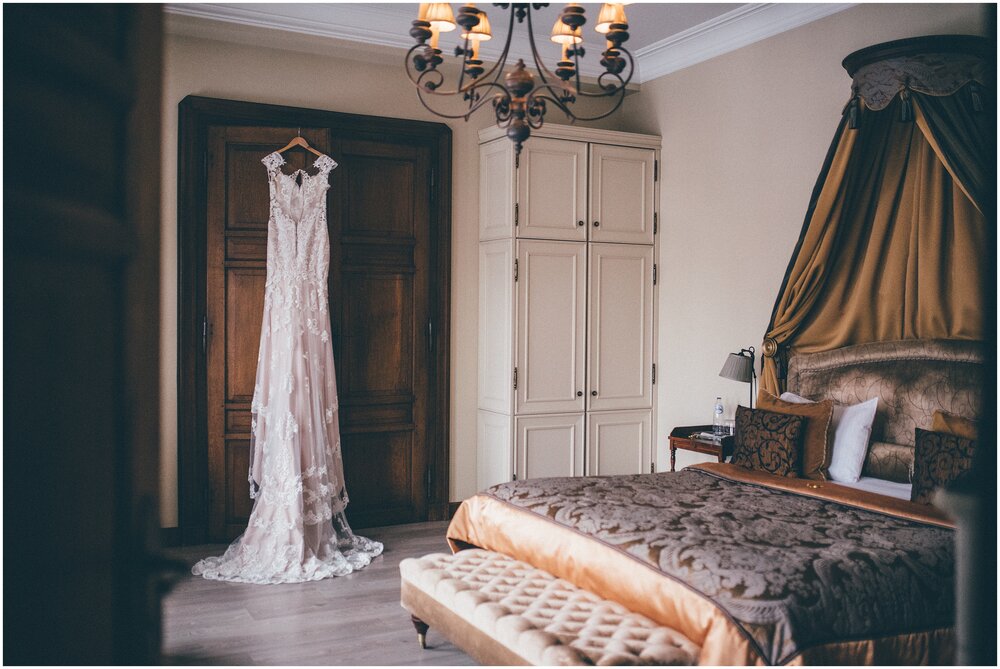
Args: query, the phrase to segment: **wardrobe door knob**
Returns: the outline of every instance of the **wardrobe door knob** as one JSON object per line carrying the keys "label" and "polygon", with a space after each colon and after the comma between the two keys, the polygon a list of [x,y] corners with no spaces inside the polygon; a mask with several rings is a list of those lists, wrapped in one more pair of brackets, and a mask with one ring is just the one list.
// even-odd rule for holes
{"label": "wardrobe door knob", "polygon": [[579,220],[577,225],[581,227],[585,225],[585,223],[583,220]]}
{"label": "wardrobe door knob", "polygon": [[596,390],[592,390],[591,393],[592,396],[596,397],[598,393],[597,392]]}
{"label": "wardrobe door knob", "polygon": [[582,397],[583,395],[583,391],[577,391],[576,396],[578,397]]}
{"label": "wardrobe door knob", "polygon": [[599,221],[594,221],[593,224],[594,228],[599,227],[600,224]]}

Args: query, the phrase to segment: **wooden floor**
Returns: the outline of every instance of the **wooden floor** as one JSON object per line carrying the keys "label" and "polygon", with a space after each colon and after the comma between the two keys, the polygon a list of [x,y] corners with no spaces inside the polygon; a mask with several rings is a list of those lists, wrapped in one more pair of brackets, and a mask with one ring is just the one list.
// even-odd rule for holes
{"label": "wooden floor", "polygon": [[[420,650],[408,613],[399,605],[400,585],[398,566],[402,559],[437,552],[449,552],[445,539],[446,522],[436,522],[370,529],[358,533],[383,542],[386,552],[365,569],[344,577],[301,584],[255,585],[210,581],[191,575],[184,577],[164,599],[164,657],[167,664],[315,665],[472,665],[476,662],[431,630],[428,635],[428,649]],[[216,545],[170,549],[170,556],[191,563],[210,555],[220,555],[226,546]]]}

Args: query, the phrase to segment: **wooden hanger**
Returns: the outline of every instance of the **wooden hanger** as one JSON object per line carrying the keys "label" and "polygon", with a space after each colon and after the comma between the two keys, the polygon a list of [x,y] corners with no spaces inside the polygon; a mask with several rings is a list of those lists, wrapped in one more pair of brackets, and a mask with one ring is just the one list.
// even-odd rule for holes
{"label": "wooden hanger", "polygon": [[283,153],[289,149],[295,147],[300,147],[305,149],[318,156],[325,155],[310,146],[308,142],[301,135],[300,129],[299,134],[294,138],[285,146],[277,151],[277,153]]}

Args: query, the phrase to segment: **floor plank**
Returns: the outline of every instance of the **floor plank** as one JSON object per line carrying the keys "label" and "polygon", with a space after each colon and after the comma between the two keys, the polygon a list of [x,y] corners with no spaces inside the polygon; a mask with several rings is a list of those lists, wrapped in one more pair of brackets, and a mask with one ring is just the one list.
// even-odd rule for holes
{"label": "floor plank", "polygon": [[[417,557],[434,552],[449,552],[444,538],[447,522],[432,522],[364,530],[359,533],[385,543],[385,552],[364,570],[344,577],[301,584],[255,585],[210,581],[191,575],[182,578],[164,600],[164,656],[167,664],[254,665],[475,665],[473,659],[430,630],[427,650],[420,650],[408,614],[399,606],[399,561],[408,557]],[[223,544],[169,549],[169,555],[190,565],[203,557],[220,554],[227,548]]]}

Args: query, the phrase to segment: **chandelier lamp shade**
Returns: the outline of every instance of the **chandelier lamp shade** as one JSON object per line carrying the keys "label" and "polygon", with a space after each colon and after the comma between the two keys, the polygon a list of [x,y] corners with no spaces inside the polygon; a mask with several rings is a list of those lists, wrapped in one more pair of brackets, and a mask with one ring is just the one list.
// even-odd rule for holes
{"label": "chandelier lamp shade", "polygon": [[[550,39],[562,48],[553,70],[544,63],[533,32],[532,13],[546,7],[548,3],[495,3],[496,7],[509,13],[506,39],[497,61],[488,67],[480,57],[480,43],[494,38],[487,12],[471,4],[463,4],[455,14],[449,3],[422,3],[409,33],[417,42],[407,52],[405,64],[408,77],[416,88],[419,100],[431,112],[443,118],[466,120],[480,108],[491,104],[498,125],[505,129],[518,154],[533,129],[541,128],[549,107],[557,107],[572,120],[595,120],[609,116],[621,106],[634,70],[634,59],[622,45],[629,39],[627,18],[623,4],[605,3],[601,8],[595,30],[606,44],[600,61],[603,71],[597,76],[596,87],[586,90],[581,87],[580,59],[585,56],[583,28],[587,21],[584,8],[576,3],[565,4],[552,29]],[[533,63],[531,70],[521,58],[511,68],[506,67],[515,26],[525,25]],[[450,78],[446,73],[440,45],[441,34],[457,30],[459,43],[453,50],[459,66]],[[574,105],[582,98],[607,98],[607,108],[590,117],[574,113]],[[436,101],[447,98],[460,101],[452,114],[435,107]]]}

